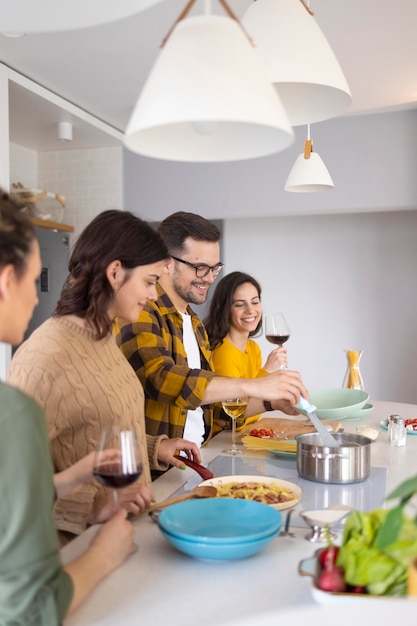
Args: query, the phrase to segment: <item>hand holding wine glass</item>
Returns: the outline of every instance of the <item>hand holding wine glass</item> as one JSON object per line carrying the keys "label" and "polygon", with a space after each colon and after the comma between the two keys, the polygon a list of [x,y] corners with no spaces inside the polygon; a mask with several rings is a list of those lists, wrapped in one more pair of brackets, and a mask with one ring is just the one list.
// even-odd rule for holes
{"label": "hand holding wine glass", "polygon": [[98,481],[105,486],[113,489],[114,501],[116,509],[119,508],[117,489],[125,487],[135,482],[142,473],[143,469],[142,461],[142,457],[135,430],[123,430],[116,426],[114,426],[102,431],[99,449],[96,454],[94,466],[93,474]]}
{"label": "hand holding wine glass", "polygon": [[285,317],[282,313],[277,313],[277,314],[266,317],[265,324],[265,335],[267,340],[272,343],[276,345],[281,346],[290,338],[291,332],[288,324]]}
{"label": "hand holding wine glass", "polygon": [[237,447],[236,442],[236,419],[244,414],[246,410],[248,401],[248,397],[243,397],[241,398],[236,398],[228,400],[223,400],[222,405],[223,409],[227,415],[231,418],[232,424],[232,442],[231,447],[223,452],[236,456],[244,453]]}

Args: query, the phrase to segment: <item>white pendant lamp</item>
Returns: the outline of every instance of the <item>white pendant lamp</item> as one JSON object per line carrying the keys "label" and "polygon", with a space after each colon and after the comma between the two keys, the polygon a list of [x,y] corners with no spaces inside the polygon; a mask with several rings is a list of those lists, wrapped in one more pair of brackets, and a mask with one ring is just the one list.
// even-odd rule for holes
{"label": "white pendant lamp", "polygon": [[316,122],[331,118],[346,111],[351,103],[351,93],[343,72],[329,44],[304,0],[254,0],[243,17],[242,23],[254,41],[259,55],[267,71],[279,94],[292,126]]}
{"label": "white pendant lamp", "polygon": [[301,153],[297,158],[290,172],[285,185],[285,191],[292,192],[316,192],[329,190],[334,188],[334,183],[324,163],[318,153],[312,152],[312,142],[310,138],[310,128],[308,125],[308,137],[305,143],[304,153]]}
{"label": "white pendant lamp", "polygon": [[190,3],[171,31],[147,80],[126,129],[125,144],[128,149],[145,156],[159,159],[189,162],[217,162],[255,158],[275,153],[286,148],[293,142],[294,134],[282,105],[256,52],[238,21],[230,17],[215,15],[205,15],[183,18],[193,2]]}
{"label": "white pendant lamp", "polygon": [[99,25],[126,18],[162,1],[160,0],[7,0],[7,8],[2,6],[0,24],[1,32],[22,32],[26,33],[43,32],[55,32],[73,30]]}

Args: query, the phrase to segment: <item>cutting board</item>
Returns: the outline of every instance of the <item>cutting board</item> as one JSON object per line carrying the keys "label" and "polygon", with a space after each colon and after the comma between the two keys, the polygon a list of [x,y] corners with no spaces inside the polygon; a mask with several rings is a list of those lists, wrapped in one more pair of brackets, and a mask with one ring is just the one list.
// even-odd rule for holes
{"label": "cutting board", "polygon": [[[262,418],[256,422],[249,424],[242,429],[239,434],[242,436],[249,435],[252,429],[271,428],[275,431],[276,435],[280,438],[294,439],[297,435],[316,431],[311,422],[307,418],[303,417],[301,419],[279,418]],[[337,432],[341,427],[341,423],[335,421],[325,420],[325,426],[331,426],[334,432]],[[282,434],[282,438],[278,436]]]}

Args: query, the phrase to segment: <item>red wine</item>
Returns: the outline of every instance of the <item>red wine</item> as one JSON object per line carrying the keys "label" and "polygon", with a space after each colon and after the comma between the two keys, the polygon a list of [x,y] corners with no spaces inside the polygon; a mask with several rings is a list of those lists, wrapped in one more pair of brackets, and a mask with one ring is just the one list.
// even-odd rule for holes
{"label": "red wine", "polygon": [[285,343],[289,339],[290,335],[289,334],[285,335],[273,335],[267,334],[266,337],[267,340],[272,343],[280,346]]}
{"label": "red wine", "polygon": [[94,469],[93,474],[96,479],[103,485],[110,488],[120,488],[125,487],[133,483],[138,479],[142,472],[142,465],[138,466],[136,472],[122,473],[120,466],[116,467],[113,465],[104,465]]}

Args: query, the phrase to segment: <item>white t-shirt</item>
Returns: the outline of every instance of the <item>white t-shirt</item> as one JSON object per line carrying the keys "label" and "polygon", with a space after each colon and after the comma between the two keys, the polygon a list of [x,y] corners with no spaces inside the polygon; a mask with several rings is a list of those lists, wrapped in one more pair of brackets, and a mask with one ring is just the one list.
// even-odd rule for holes
{"label": "white t-shirt", "polygon": [[[183,320],[183,341],[189,367],[193,369],[201,369],[201,362],[199,346],[192,326],[192,320],[190,315],[186,313],[181,313]],[[199,448],[204,440],[204,428],[203,411],[200,406],[194,410],[188,410],[185,425],[183,438],[194,442]]]}

